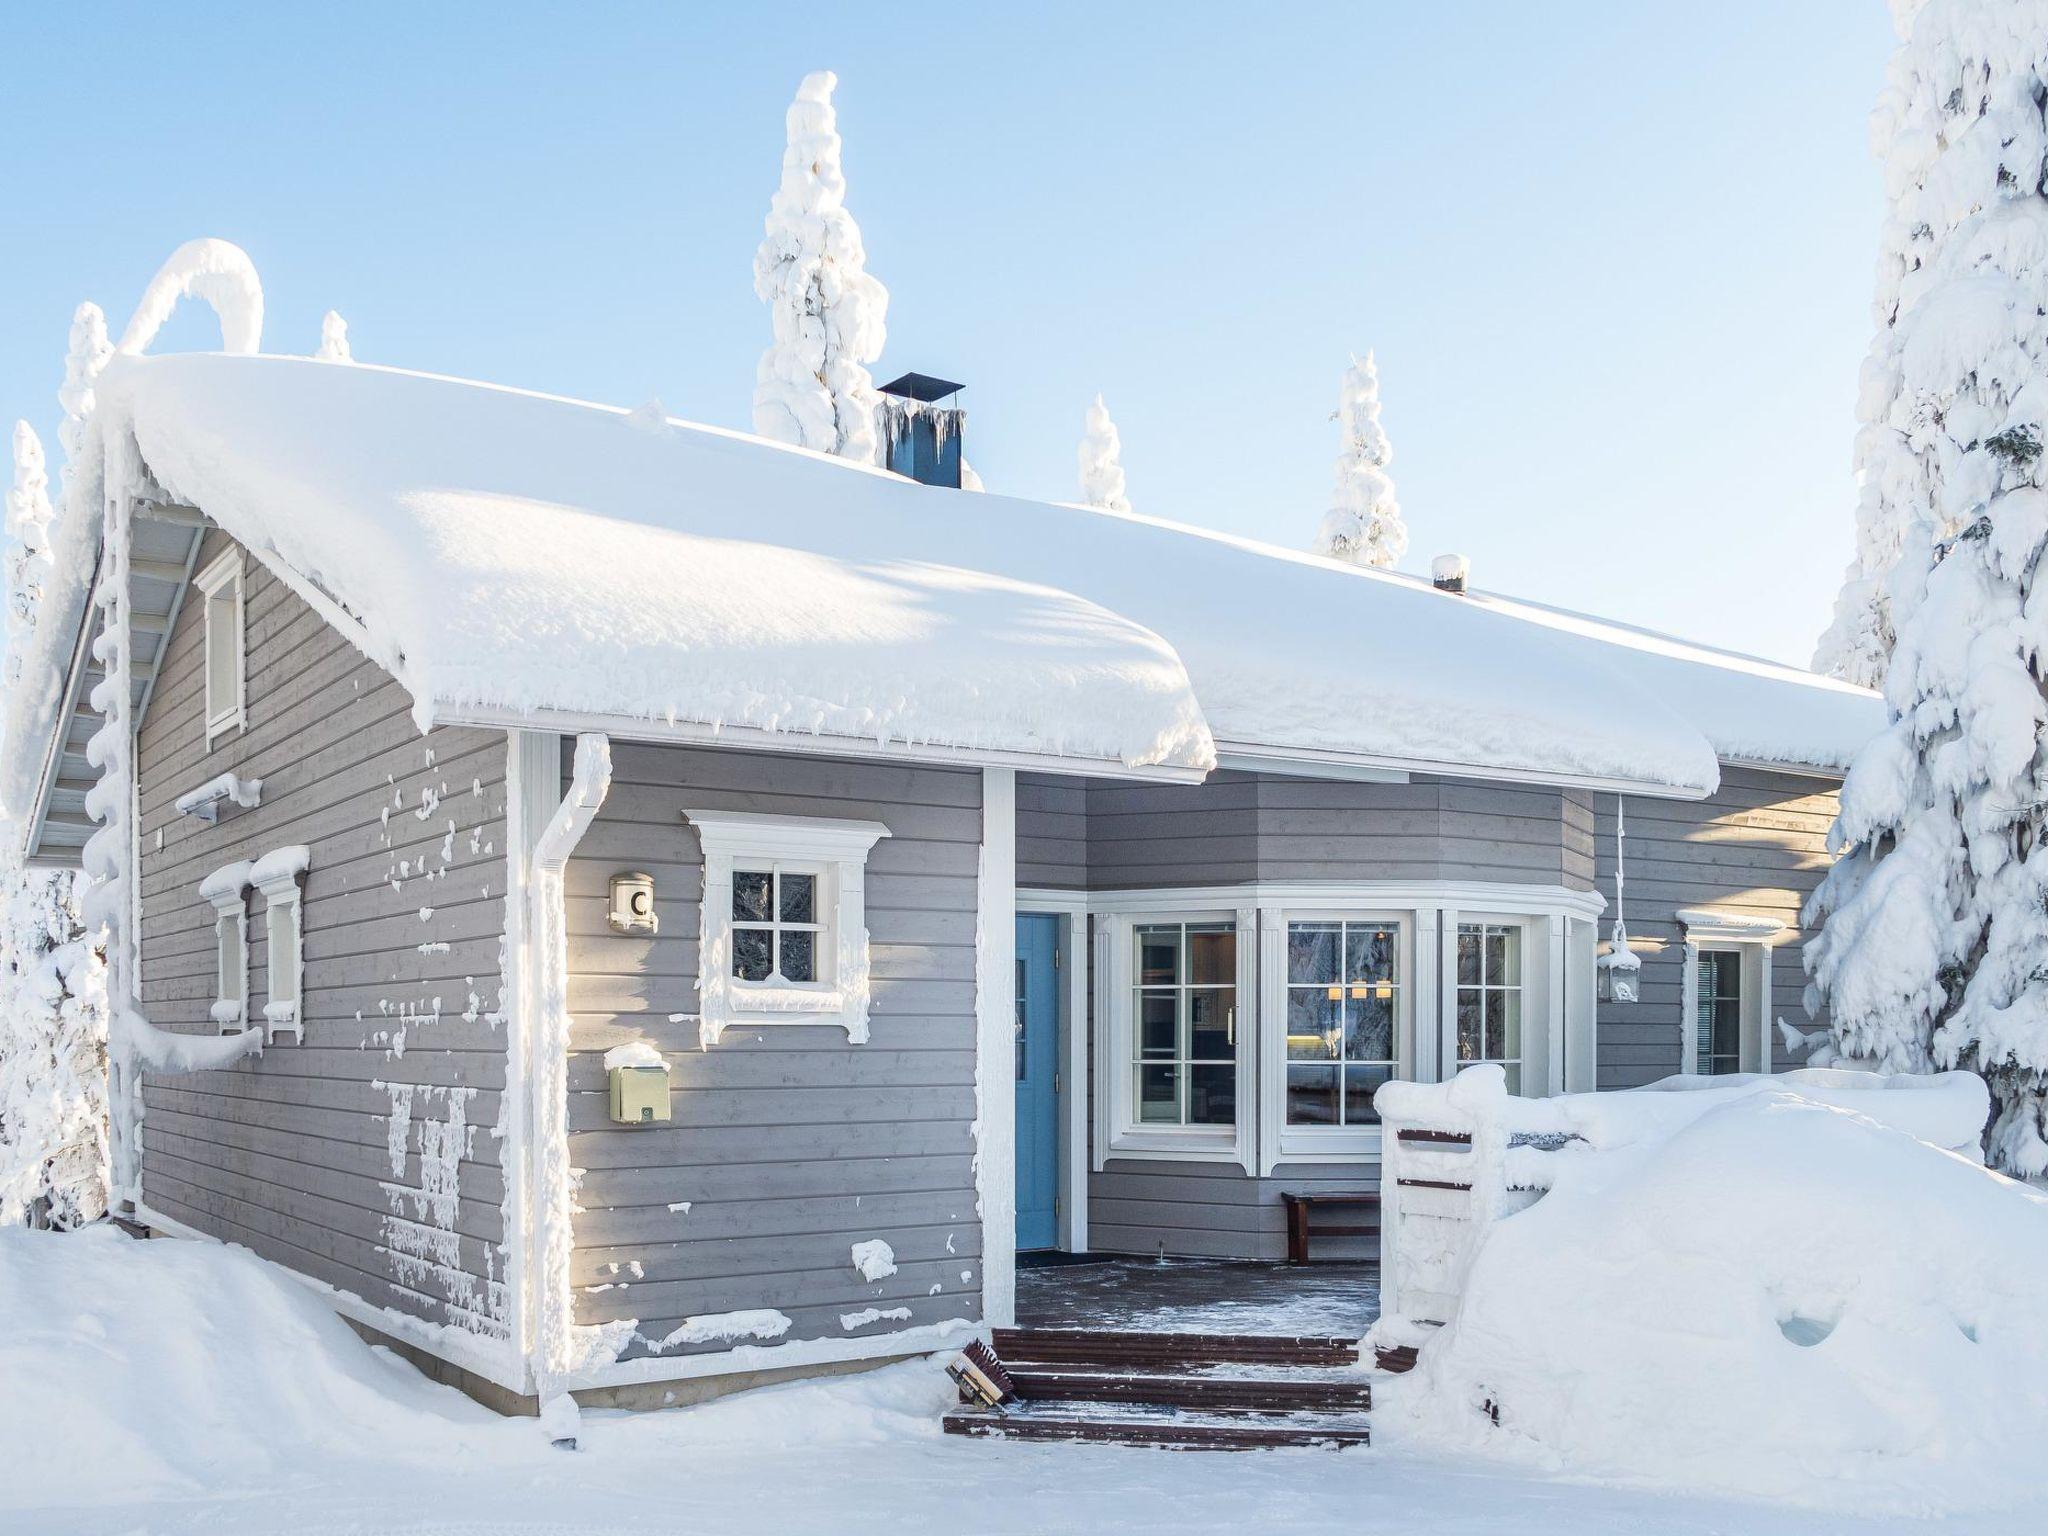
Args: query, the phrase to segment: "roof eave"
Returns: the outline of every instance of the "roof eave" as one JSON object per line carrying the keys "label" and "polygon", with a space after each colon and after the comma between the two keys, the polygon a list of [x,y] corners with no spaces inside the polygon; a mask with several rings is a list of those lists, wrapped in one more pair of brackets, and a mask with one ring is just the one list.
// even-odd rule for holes
{"label": "roof eave", "polygon": [[1300,747],[1257,744],[1219,739],[1217,746],[1219,765],[1283,773],[1291,766],[1318,771],[1313,776],[1328,776],[1334,770],[1353,769],[1361,778],[1418,773],[1475,781],[1523,783],[1678,800],[1706,800],[1715,790],[1710,787],[1677,785],[1645,779],[1346,752]]}

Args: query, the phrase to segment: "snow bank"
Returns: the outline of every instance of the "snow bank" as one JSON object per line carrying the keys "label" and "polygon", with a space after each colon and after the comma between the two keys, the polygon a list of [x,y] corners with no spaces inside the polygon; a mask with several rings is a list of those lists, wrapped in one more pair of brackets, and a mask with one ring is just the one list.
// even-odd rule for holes
{"label": "snow bank", "polygon": [[[411,1455],[442,1459],[451,1478],[475,1459],[468,1436],[494,1416],[382,1352],[372,1352],[317,1298],[243,1250],[195,1242],[130,1240],[109,1225],[61,1235],[0,1228],[0,1480],[11,1506],[31,1500],[38,1489],[53,1503],[133,1496],[145,1491],[171,1496],[300,1472],[311,1447],[333,1456],[383,1457],[400,1445]],[[18,1529],[48,1528],[31,1519]]]}
{"label": "snow bank", "polygon": [[671,435],[632,430],[618,410],[376,367],[325,368],[303,359],[187,355],[117,362],[101,385],[159,481],[362,617],[368,649],[412,691],[426,720],[556,708],[660,722],[682,721],[1201,767],[1213,741],[1276,753],[1606,780],[1703,792],[1719,781],[1712,750],[1696,729],[1592,650],[1518,618],[1402,579],[1144,517],[918,486],[885,472],[681,422]]}
{"label": "snow bank", "polygon": [[1774,1089],[1728,1096],[1685,1093],[1616,1096],[1652,1106],[1710,1099],[1715,1106],[1671,1132],[1610,1150],[1561,1157],[1550,1194],[1494,1227],[1473,1263],[1460,1311],[1423,1351],[1417,1376],[1387,1396],[1406,1433],[1447,1448],[1527,1454],[1571,1474],[1852,1507],[1929,1511],[2038,1498],[2038,1451],[2048,1426],[2048,1200],[1961,1158],[1803,1092]]}

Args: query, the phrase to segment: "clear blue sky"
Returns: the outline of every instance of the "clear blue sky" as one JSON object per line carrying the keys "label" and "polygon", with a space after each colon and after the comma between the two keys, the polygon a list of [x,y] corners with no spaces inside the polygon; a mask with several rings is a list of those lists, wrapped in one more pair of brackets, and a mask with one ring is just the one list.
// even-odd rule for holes
{"label": "clear blue sky", "polygon": [[[7,238],[0,240],[0,418],[29,417],[55,454],[56,390],[71,308],[94,297],[118,330],[155,265],[182,239],[218,234],[249,249],[266,281],[268,351],[311,352],[324,308],[346,316],[358,358],[629,404],[656,392],[679,416],[744,427],[767,316],[750,291],[751,260],[780,161],[783,109],[804,71],[835,68],[852,206],[892,303],[881,377],[908,367],[968,381],[969,455],[993,490],[1070,499],[1083,407],[1102,390],[1122,431],[1131,496],[1141,510],[1299,546],[1310,538],[1330,491],[1337,381],[1351,351],[1376,348],[1413,571],[1448,548],[1470,554],[1480,584],[1804,663],[1850,543],[1852,410],[1881,206],[1865,128],[1892,39],[1880,0],[1336,5],[1098,4],[1089,5],[461,6],[58,6],[9,8],[0,80]],[[189,312],[164,333],[159,350],[216,343]]]}

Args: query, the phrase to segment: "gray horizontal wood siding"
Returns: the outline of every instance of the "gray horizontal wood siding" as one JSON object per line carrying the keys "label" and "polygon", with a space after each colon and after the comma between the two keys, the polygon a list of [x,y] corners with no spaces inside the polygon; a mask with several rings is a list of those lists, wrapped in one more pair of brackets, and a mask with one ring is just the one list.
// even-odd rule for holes
{"label": "gray horizontal wood siding", "polygon": [[[1631,947],[1643,955],[1641,1000],[1633,1005],[1599,1005],[1598,1074],[1601,1089],[1636,1086],[1680,1071],[1684,932],[1675,915],[1680,909],[1707,907],[1776,918],[1786,924],[1772,951],[1772,1012],[1803,1028],[1814,1028],[1801,1003],[1803,989],[1801,908],[1830,865],[1825,840],[1839,805],[1838,781],[1728,766],[1717,794],[1698,803],[1630,798],[1626,808],[1626,911]],[[1600,889],[1612,893],[1616,852],[1615,797],[1602,795],[1595,801],[1597,873]],[[1804,1062],[1789,1056],[1773,1027],[1774,1066],[1781,1070]]]}
{"label": "gray horizontal wood siding", "polygon": [[[975,950],[981,807],[979,771],[615,743],[613,789],[567,869],[572,1047],[569,1082],[570,1162],[581,1170],[572,1275],[580,1324],[637,1320],[623,1359],[641,1356],[688,1317],[759,1308],[781,1310],[793,1323],[784,1340],[848,1337],[980,1315],[981,1241],[974,1184]],[[865,885],[873,983],[870,1041],[851,1045],[839,1025],[732,1027],[708,1050],[699,1043],[697,983],[703,859],[682,809],[694,807],[881,821],[891,832],[870,854]],[[628,1129],[608,1122],[603,1051],[636,1038],[655,1044],[671,1066],[672,1122]],[[617,935],[605,921],[609,877],[629,868],[654,876],[659,933],[649,939]],[[853,1269],[851,1246],[874,1237],[890,1243],[896,1274],[870,1283]],[[912,1316],[845,1328],[843,1315],[902,1307]],[[709,1343],[663,1351],[678,1354],[728,1348]]]}
{"label": "gray horizontal wood siding", "polygon": [[[1377,1189],[1378,1164],[1278,1166],[1270,1177],[1252,1177],[1236,1164],[1117,1157],[1089,1179],[1089,1246],[1091,1251],[1134,1255],[1283,1260],[1287,1257],[1286,1214],[1282,1193],[1351,1192]],[[1378,1247],[1371,1241],[1333,1238],[1314,1244],[1314,1258],[1375,1258]],[[1346,1211],[1322,1218],[1325,1223],[1355,1225],[1358,1212]]]}
{"label": "gray horizontal wood siding", "polygon": [[[499,985],[506,885],[504,791],[507,745],[502,733],[415,727],[410,696],[251,557],[246,567],[247,727],[205,743],[203,599],[195,590],[178,617],[138,744],[141,911],[139,991],[146,1015],[161,1028],[208,1033],[217,984],[213,910],[197,889],[213,869],[296,843],[311,848],[303,890],[303,1044],[285,1039],[230,1070],[145,1079],[143,1198],[150,1208],[384,1307],[496,1337],[506,1333],[499,1115],[506,1066]],[[259,807],[226,806],[215,826],[176,812],[175,798],[226,772],[263,781]],[[269,995],[263,899],[249,892],[249,1000],[257,1017]],[[204,542],[203,562],[231,545],[216,529]]]}
{"label": "gray horizontal wood siding", "polygon": [[1071,777],[1019,772],[1016,781],[1016,842],[1017,882],[1020,888],[1057,889],[1081,889],[1087,886],[1087,780]]}

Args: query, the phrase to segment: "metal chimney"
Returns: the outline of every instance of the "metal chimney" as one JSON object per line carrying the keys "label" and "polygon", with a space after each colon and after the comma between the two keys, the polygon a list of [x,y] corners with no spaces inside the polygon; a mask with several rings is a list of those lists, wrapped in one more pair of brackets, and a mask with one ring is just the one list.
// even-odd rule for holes
{"label": "metal chimney", "polygon": [[1434,558],[1432,562],[1432,583],[1438,590],[1457,595],[1463,595],[1466,591],[1470,563],[1466,556],[1459,554],[1444,554]]}
{"label": "metal chimney", "polygon": [[965,387],[958,383],[912,372],[878,387],[883,397],[877,417],[883,448],[882,466],[922,484],[960,489],[964,409],[947,403]]}

